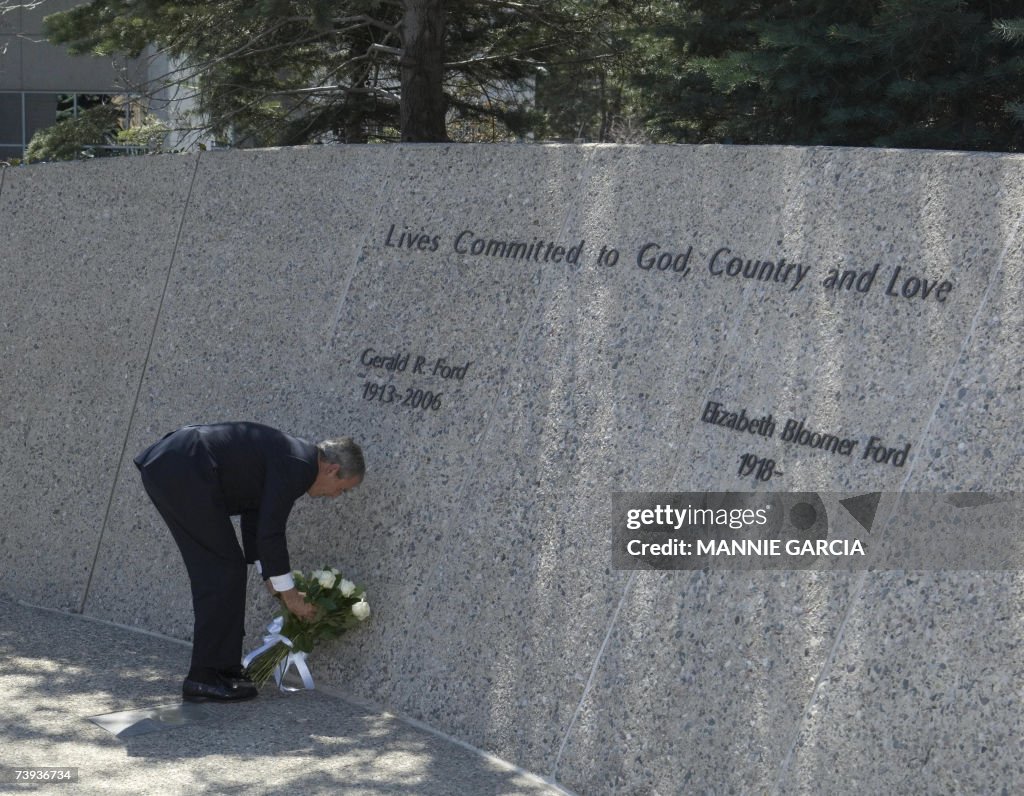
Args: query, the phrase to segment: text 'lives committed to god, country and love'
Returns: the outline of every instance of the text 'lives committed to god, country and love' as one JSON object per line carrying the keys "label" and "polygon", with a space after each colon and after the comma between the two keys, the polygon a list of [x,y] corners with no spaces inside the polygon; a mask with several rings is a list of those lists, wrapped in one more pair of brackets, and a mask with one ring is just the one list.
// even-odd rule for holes
{"label": "text 'lives committed to god, country and love'", "polygon": [[899,264],[878,262],[851,267],[846,264],[818,264],[787,256],[780,242],[770,251],[744,251],[727,243],[705,246],[692,243],[645,240],[628,247],[592,243],[584,239],[560,241],[536,236],[497,236],[471,229],[441,233],[421,227],[392,223],[383,234],[382,243],[384,249],[393,253],[439,253],[481,262],[562,266],[577,269],[588,264],[602,269],[629,268],[654,276],[681,279],[697,276],[739,284],[756,284],[793,292],[813,286],[827,293],[841,295],[878,293],[889,300],[945,305],[955,290],[955,283],[945,275],[928,273],[934,269],[908,255]]}

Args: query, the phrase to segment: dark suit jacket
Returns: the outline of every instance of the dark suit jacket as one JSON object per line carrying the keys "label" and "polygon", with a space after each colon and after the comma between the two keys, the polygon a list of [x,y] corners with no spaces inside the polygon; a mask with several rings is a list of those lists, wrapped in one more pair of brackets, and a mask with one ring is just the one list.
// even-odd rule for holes
{"label": "dark suit jacket", "polygon": [[[174,494],[174,480],[191,487],[178,491],[177,500],[195,504],[195,516],[201,517],[209,512],[211,500],[229,515],[240,515],[245,560],[250,563],[260,559],[264,578],[285,574],[291,571],[285,534],[287,519],[295,501],[313,485],[318,471],[318,453],[314,444],[261,424],[246,422],[231,422],[208,425],[187,426],[171,433],[135,457],[136,466],[152,471],[154,464],[161,460],[160,477],[164,482],[165,493]],[[216,494],[197,492],[191,479],[186,479],[183,471],[191,468],[212,468],[216,476],[209,481],[212,490],[220,487]]]}

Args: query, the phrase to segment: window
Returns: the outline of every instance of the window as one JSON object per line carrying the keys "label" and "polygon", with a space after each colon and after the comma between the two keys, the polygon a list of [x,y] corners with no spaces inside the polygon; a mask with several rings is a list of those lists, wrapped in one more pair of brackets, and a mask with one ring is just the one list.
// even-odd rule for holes
{"label": "window", "polygon": [[0,91],[0,159],[22,158],[30,140],[36,132],[65,119],[77,117],[82,111],[95,106],[108,103],[121,106],[124,112],[121,124],[123,129],[142,120],[143,108],[138,100],[127,95],[41,92]]}

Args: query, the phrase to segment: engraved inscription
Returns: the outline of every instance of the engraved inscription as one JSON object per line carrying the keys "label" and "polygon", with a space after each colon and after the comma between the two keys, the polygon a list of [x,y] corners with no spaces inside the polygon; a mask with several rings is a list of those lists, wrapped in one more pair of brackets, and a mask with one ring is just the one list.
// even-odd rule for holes
{"label": "engraved inscription", "polygon": [[419,377],[429,381],[412,385],[395,383],[391,380],[385,381],[366,380],[362,383],[361,399],[378,405],[404,409],[426,411],[438,411],[446,404],[445,393],[439,387],[446,383],[463,382],[474,364],[472,360],[453,359],[450,355],[438,356],[428,356],[413,352],[381,352],[371,346],[361,352],[358,361],[364,376],[369,371],[378,371],[381,378],[393,373]]}
{"label": "engraved inscription", "polygon": [[[835,455],[850,457],[863,441],[863,453],[859,454],[859,459],[894,467],[902,467],[906,464],[911,448],[911,442],[891,446],[876,435],[870,435],[865,441],[809,426],[806,418],[786,418],[777,437],[783,443]],[[700,417],[702,422],[728,429],[735,432],[757,436],[768,439],[775,438],[778,427],[773,414],[748,413],[742,406],[738,411],[724,406],[720,402],[708,400]],[[740,458],[738,474],[742,477],[752,476],[759,480],[766,481],[783,474],[775,460],[745,452]]]}
{"label": "engraved inscription", "polygon": [[619,258],[623,248],[606,243],[596,246],[583,239],[576,241],[559,241],[543,237],[491,233],[470,229],[442,232],[404,223],[391,223],[383,236],[383,247],[405,253],[432,253],[453,254],[475,261],[483,259],[501,260],[511,263],[532,263],[569,266],[574,270],[588,264],[601,269],[617,268],[624,262],[653,277],[714,279],[726,284],[776,286],[789,292],[799,292],[815,284],[814,269],[821,268],[826,275],[817,282],[818,290],[834,296],[881,293],[886,299],[944,305],[956,286],[950,279],[913,271],[905,264],[882,265],[881,261],[866,269],[829,267],[795,259],[782,250],[781,239],[774,251],[739,251],[726,243],[702,249],[695,241],[648,240],[634,245],[631,259]]}

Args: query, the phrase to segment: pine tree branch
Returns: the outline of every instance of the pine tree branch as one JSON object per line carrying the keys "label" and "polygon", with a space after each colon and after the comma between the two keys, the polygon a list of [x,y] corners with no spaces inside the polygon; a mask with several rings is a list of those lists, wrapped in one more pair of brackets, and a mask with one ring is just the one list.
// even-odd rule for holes
{"label": "pine tree branch", "polygon": [[1015,44],[1024,42],[1024,18],[1018,18],[1014,19],[1007,19],[995,20],[993,23],[993,29],[999,36],[1005,40]]}

